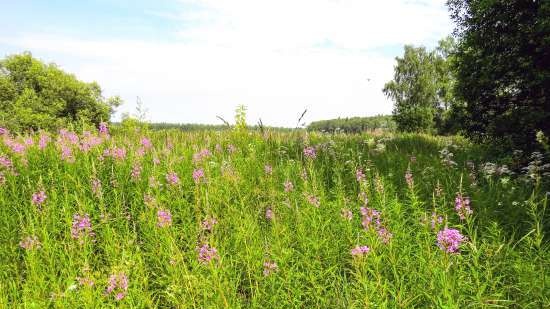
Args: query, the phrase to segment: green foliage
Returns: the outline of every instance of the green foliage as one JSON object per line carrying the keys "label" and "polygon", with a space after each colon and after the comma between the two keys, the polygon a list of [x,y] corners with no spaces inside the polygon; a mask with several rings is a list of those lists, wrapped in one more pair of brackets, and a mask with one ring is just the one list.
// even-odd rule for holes
{"label": "green foliage", "polygon": [[245,105],[240,105],[236,108],[235,113],[235,130],[239,132],[245,132],[247,129],[246,117],[246,113],[247,109]]}
{"label": "green foliage", "polygon": [[456,56],[456,65],[457,77],[456,92],[459,98],[465,102],[463,109],[465,132],[477,141],[487,141],[509,148],[518,148],[526,150],[537,148],[536,131],[542,131],[546,136],[550,135],[550,1],[516,0],[499,1],[491,0],[448,0],[448,5],[457,27],[455,32],[459,40]]}
{"label": "green foliage", "polygon": [[453,38],[448,38],[439,42],[439,46],[434,51],[428,51],[423,47],[405,46],[403,58],[396,57],[397,64],[394,68],[394,79],[385,84],[383,91],[394,103],[393,115],[399,131],[410,132],[432,132],[447,133],[453,129],[453,125],[449,123],[449,112],[454,102],[453,86],[454,82],[454,75],[451,69],[452,58],[451,56],[454,46]]}
{"label": "green foliage", "polygon": [[[0,201],[0,308],[389,308],[549,308],[550,249],[548,242],[550,212],[546,211],[548,186],[534,184],[522,175],[496,174],[487,168],[483,150],[461,138],[408,134],[338,134],[334,135],[299,132],[264,134],[252,131],[244,137],[231,131],[152,131],[142,136],[115,129],[110,137],[82,135],[80,141],[95,141],[91,149],[51,135],[52,142],[41,149],[37,144],[41,134],[0,139],[0,155],[14,163],[0,166]],[[456,254],[447,254],[437,247],[437,234],[444,226],[456,229],[469,238]],[[363,229],[360,206],[380,210],[380,222],[393,236],[386,245],[373,226]],[[107,292],[110,275],[122,272],[128,276],[128,288],[122,300]],[[72,234],[74,214],[89,214],[92,234],[75,240]],[[462,221],[453,208],[457,192],[470,197],[473,213]],[[219,258],[204,264],[199,262],[197,248],[205,243],[216,248]],[[370,253],[354,259],[349,251],[357,245],[369,245]],[[172,220],[169,226],[159,226],[158,210],[170,210]],[[14,153],[8,145],[32,139],[23,153]],[[41,205],[32,204],[32,195],[42,189],[47,197]],[[206,181],[195,183],[192,176],[195,169],[203,169]],[[276,262],[278,269],[264,276],[264,262]],[[303,158],[305,145],[315,147],[316,158]],[[29,236],[40,244],[26,250],[20,245]],[[212,217],[219,222],[207,231],[201,222]],[[169,172],[178,174],[180,182],[171,185],[166,177]],[[283,190],[286,180],[295,184],[292,192]],[[361,168],[366,176],[358,183],[356,170]],[[343,209],[353,212],[350,221],[342,217]],[[443,219],[430,224],[434,212]],[[310,202],[311,195],[319,200],[318,208]],[[143,136],[153,144],[144,149]],[[65,158],[59,144],[71,152]],[[273,211],[272,219],[266,218],[266,209]],[[268,173],[264,165],[273,167]]]}
{"label": "green foliage", "polygon": [[341,118],[328,120],[315,121],[310,123],[307,127],[307,131],[337,132],[354,133],[358,133],[366,131],[378,130],[391,131],[395,130],[395,123],[391,115],[379,115],[378,116],[364,117]]}
{"label": "green foliage", "polygon": [[53,130],[71,124],[91,123],[96,124],[109,119],[114,107],[121,105],[120,97],[104,98],[98,83],[87,83],[77,80],[75,76],[66,73],[53,64],[44,64],[40,60],[33,58],[29,52],[21,54],[9,56],[0,61],[0,126],[6,127],[14,131],[35,130],[42,129]]}

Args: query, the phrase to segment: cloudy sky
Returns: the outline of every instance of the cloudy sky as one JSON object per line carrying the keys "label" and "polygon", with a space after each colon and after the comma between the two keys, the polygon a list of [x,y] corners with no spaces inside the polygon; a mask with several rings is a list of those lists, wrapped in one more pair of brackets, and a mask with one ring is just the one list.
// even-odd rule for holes
{"label": "cloudy sky", "polygon": [[404,43],[433,47],[437,41],[452,32],[452,25],[443,0],[165,0],[91,0],[85,1],[63,0],[5,0],[0,11],[0,57],[28,50],[42,60],[55,63],[86,81],[97,81],[108,95],[120,95],[125,101],[115,118],[122,112],[135,110],[136,97],[140,97],[149,111],[148,118],[153,121],[188,123],[219,123],[216,114],[231,120],[236,105],[247,105],[249,122],[254,124],[260,117],[266,125],[294,126],[300,113],[307,108],[306,121],[351,116],[364,116],[390,113],[393,105],[381,92],[384,83],[391,79],[395,57],[401,54]]}

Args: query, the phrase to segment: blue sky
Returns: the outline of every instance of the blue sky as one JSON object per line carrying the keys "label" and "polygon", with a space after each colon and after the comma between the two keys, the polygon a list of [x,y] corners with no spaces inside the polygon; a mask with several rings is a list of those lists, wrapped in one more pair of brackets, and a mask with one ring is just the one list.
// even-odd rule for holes
{"label": "blue sky", "polygon": [[404,44],[432,46],[453,30],[443,0],[393,0],[379,1],[357,0],[180,0],[134,1],[128,0],[56,1],[21,0],[4,2],[0,11],[0,56],[28,50],[42,60],[55,63],[86,81],[96,80],[108,95],[120,95],[125,101],[114,119],[124,112],[133,112],[138,95],[149,110],[148,116],[151,121],[217,123],[216,114],[231,119],[236,104],[248,105],[250,122],[255,123],[260,118],[268,125],[293,126],[298,116],[305,108],[309,110],[306,121],[339,117],[372,115],[391,112],[392,105],[381,92],[384,83],[391,79],[395,56],[400,55]]}

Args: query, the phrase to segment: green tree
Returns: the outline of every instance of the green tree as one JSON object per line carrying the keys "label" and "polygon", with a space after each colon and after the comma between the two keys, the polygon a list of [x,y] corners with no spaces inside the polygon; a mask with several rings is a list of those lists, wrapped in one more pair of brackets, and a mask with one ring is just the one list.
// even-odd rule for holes
{"label": "green tree", "polygon": [[450,129],[447,121],[449,112],[454,102],[453,86],[454,82],[454,75],[451,69],[451,57],[454,46],[454,40],[450,37],[439,42],[439,46],[435,50],[429,51],[423,47],[405,46],[403,57],[396,57],[397,64],[394,68],[394,79],[385,84],[383,91],[388,97],[394,101],[393,115],[399,131],[424,132],[435,132],[444,133]]}
{"label": "green tree", "polygon": [[457,75],[456,94],[464,103],[464,129],[469,136],[479,141],[489,141],[512,148],[532,149],[537,147],[536,136],[538,130],[550,136],[550,1],[532,0],[448,0],[447,5],[456,24],[455,34],[459,39],[456,55],[456,69]]}
{"label": "green tree", "polygon": [[73,75],[66,73],[53,64],[46,64],[35,58],[29,52],[10,56],[0,61],[0,125],[15,131],[44,129],[51,130],[73,123],[92,123],[97,125],[100,121],[108,121],[115,107],[121,104],[120,97],[103,98],[100,86],[96,83],[87,83],[80,81]]}

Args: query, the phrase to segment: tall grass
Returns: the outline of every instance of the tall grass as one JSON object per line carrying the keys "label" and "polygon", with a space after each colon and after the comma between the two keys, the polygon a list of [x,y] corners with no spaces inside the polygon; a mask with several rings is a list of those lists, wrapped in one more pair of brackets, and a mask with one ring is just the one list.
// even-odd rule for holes
{"label": "tall grass", "polygon": [[[162,130],[80,134],[78,140],[69,131],[52,137],[44,148],[45,135],[14,137],[4,134],[0,150],[0,183],[0,304],[7,308],[102,308],[107,307],[168,308],[549,308],[550,302],[547,197],[543,178],[512,175],[502,168],[491,171],[482,150],[462,139],[415,135],[328,135],[300,132],[186,132]],[[456,229],[467,238],[455,254],[438,247],[437,234],[446,227]],[[456,194],[470,198],[473,213],[461,220],[455,209]],[[359,207],[380,211],[379,221],[367,225]],[[352,255],[352,248],[368,245],[369,253]],[[91,228],[76,219],[74,215],[89,215]],[[42,202],[37,194],[43,191],[47,198]],[[311,145],[314,156],[303,149]],[[212,218],[218,222],[207,226]]]}

